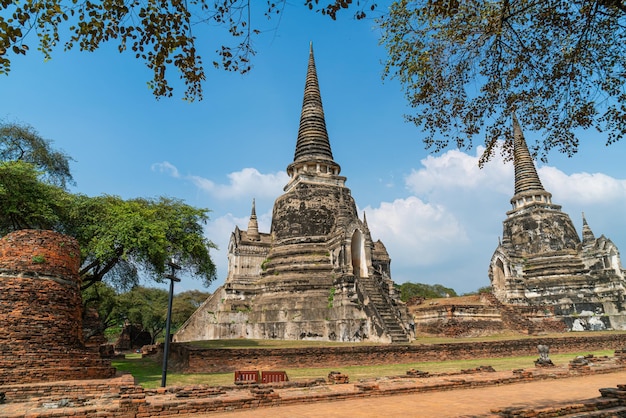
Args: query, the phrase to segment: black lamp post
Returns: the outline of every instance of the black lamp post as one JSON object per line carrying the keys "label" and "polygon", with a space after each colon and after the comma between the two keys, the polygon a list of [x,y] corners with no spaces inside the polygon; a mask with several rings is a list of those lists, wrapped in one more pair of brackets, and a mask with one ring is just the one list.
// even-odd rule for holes
{"label": "black lamp post", "polygon": [[169,259],[171,260],[167,263],[171,270],[171,274],[165,275],[165,278],[170,279],[169,299],[167,316],[166,323],[166,329],[164,350],[163,357],[162,378],[161,387],[166,387],[166,382],[168,361],[170,337],[171,315],[173,298],[174,286],[174,282],[180,282],[180,279],[175,276],[175,271],[181,269],[179,265],[175,263],[173,259]]}

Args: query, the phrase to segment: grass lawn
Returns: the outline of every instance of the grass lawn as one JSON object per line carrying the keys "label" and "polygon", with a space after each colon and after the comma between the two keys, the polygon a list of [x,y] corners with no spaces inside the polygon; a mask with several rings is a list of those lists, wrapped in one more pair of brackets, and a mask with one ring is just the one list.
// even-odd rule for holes
{"label": "grass lawn", "polygon": [[[353,382],[366,378],[405,375],[407,370],[414,369],[435,373],[452,372],[483,366],[491,366],[498,371],[533,367],[538,355],[529,356],[434,362],[411,363],[374,366],[354,366],[323,368],[303,368],[285,369],[290,380],[326,378],[330,371],[339,371],[348,375]],[[138,384],[146,388],[155,388],[161,386],[162,364],[149,358],[143,358],[137,354],[128,354],[125,359],[114,360],[111,364],[119,370],[128,371],[134,376]],[[346,346],[346,343],[337,343],[301,341],[251,340],[237,339],[239,340],[217,340],[197,342],[196,345],[208,348],[288,348],[309,346]],[[204,384],[216,386],[233,384],[234,373],[187,374],[168,372],[167,379],[167,386],[178,386],[198,384]],[[476,338],[458,339],[438,338],[420,339],[413,344],[427,344],[474,341],[490,341],[500,339],[516,339],[525,338],[518,334]],[[549,354],[555,365],[565,365],[577,355],[593,354],[597,356],[612,356],[615,350],[601,350],[581,353]],[[582,336],[587,333],[570,333],[566,334],[557,334],[543,337],[555,337]],[[599,331],[592,334],[599,335]]]}

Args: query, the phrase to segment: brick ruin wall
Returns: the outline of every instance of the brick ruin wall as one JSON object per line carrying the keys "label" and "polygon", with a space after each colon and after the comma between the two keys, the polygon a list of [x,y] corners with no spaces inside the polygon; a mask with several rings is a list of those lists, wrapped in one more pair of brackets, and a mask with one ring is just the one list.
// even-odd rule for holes
{"label": "brick ruin wall", "polygon": [[170,364],[178,370],[188,373],[203,373],[232,372],[236,370],[302,368],[360,366],[407,363],[429,361],[440,361],[485,358],[497,358],[526,355],[530,356],[538,355],[537,345],[541,344],[548,345],[552,354],[581,352],[597,350],[614,350],[626,347],[626,333],[593,336],[556,338],[538,338],[514,340],[462,343],[331,347],[316,347],[285,349],[207,349],[197,348],[185,343],[175,343],[170,346]]}
{"label": "brick ruin wall", "polygon": [[73,238],[52,231],[34,230],[20,230],[0,238],[0,323],[3,331],[0,335],[0,380],[3,384],[52,381],[57,380],[105,378],[115,375],[115,369],[110,366],[110,361],[101,359],[99,353],[85,348],[82,335],[82,308],[79,271],[80,261],[80,248]]}

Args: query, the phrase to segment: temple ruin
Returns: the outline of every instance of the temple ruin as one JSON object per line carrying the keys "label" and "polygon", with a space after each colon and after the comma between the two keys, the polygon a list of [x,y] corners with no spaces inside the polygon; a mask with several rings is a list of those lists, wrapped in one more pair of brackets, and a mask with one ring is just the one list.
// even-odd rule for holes
{"label": "temple ruin", "polygon": [[504,304],[523,306],[546,306],[565,322],[570,330],[626,329],[626,313],[624,303],[626,293],[625,272],[621,265],[619,251],[610,239],[602,236],[596,239],[583,214],[582,241],[579,237],[569,215],[561,211],[561,206],[552,203],[552,195],[543,188],[517,119],[513,116],[514,144],[515,192],[511,200],[512,207],[503,223],[503,236],[491,259],[488,273],[495,297]]}
{"label": "temple ruin", "polygon": [[104,379],[115,376],[116,371],[111,365],[110,360],[101,358],[97,350],[87,348],[84,343],[82,324],[82,307],[79,270],[80,262],[80,249],[75,239],[52,231],[38,230],[19,230],[0,238],[0,321],[3,331],[0,336],[0,383],[4,385],[18,383],[47,382],[61,380]]}
{"label": "temple ruin", "polygon": [[224,284],[214,292],[173,337],[177,342],[225,338],[288,339],[344,341],[408,342],[412,337],[408,312],[396,293],[390,275],[390,257],[381,241],[373,242],[365,217],[359,219],[355,203],[338,163],[334,161],[326,128],[312,46],[309,57],[300,122],[294,159],[287,169],[290,180],[284,188],[284,194],[275,201],[270,233],[259,232],[254,203],[247,230],[235,229],[231,236],[228,249],[228,275]]}

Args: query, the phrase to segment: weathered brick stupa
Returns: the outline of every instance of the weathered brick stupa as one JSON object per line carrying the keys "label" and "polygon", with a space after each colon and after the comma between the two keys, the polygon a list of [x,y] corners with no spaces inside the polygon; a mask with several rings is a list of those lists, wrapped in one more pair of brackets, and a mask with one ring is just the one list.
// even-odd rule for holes
{"label": "weathered brick stupa", "polygon": [[624,277],[625,273],[621,265],[619,251],[611,240],[603,236],[596,239],[583,215],[582,242],[569,216],[561,210],[561,206],[551,203],[551,194],[544,189],[538,175],[518,122],[514,115],[513,119],[514,141],[515,192],[511,200],[512,207],[503,223],[503,237],[492,257],[489,268],[489,274],[494,294],[502,303],[535,306],[548,305],[556,316],[562,318],[570,330],[626,329],[626,313],[624,303],[626,293]]}
{"label": "weathered brick stupa", "polygon": [[0,384],[47,382],[51,381],[108,378],[114,376],[116,372],[108,360],[101,359],[99,353],[85,348],[83,341],[79,268],[80,260],[80,250],[77,243],[73,238],[50,231],[36,230],[20,230],[0,238],[0,322],[2,329],[0,336]]}
{"label": "weathered brick stupa", "polygon": [[334,161],[327,132],[312,47],[311,46],[294,161],[286,168],[290,179],[284,189],[285,193],[274,202],[271,234],[259,232],[254,203],[247,231],[236,228],[231,237],[228,249],[228,276],[225,282],[192,316],[174,336],[175,342],[227,338],[324,340],[344,341],[408,342],[410,338],[408,311],[395,292],[390,275],[390,257],[381,241],[373,242],[365,218],[360,220],[350,191],[345,185],[346,177],[340,176],[340,165]]}

